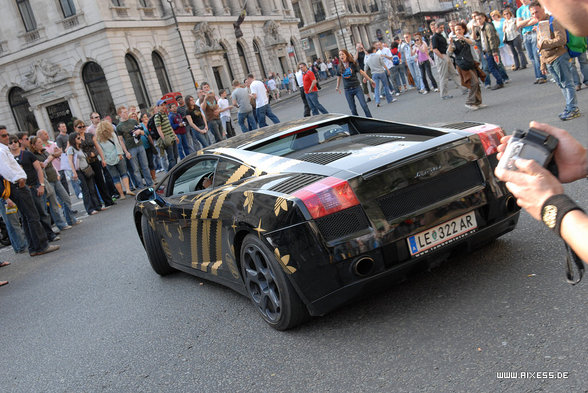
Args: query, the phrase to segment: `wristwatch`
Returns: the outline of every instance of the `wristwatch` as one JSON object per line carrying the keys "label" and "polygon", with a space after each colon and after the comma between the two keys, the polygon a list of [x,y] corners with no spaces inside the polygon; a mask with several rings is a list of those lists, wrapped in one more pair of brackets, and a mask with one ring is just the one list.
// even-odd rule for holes
{"label": "wristwatch", "polygon": [[40,187],[41,186],[45,187],[45,184],[44,183],[40,183]]}

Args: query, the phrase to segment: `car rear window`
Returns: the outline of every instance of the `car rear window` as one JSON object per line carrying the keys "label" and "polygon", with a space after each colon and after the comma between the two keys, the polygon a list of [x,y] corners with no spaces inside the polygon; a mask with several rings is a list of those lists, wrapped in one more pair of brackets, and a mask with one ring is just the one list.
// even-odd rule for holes
{"label": "car rear window", "polygon": [[247,148],[247,150],[278,156],[283,156],[337,139],[344,138],[358,134],[348,123],[334,123],[306,129],[297,130],[279,137]]}

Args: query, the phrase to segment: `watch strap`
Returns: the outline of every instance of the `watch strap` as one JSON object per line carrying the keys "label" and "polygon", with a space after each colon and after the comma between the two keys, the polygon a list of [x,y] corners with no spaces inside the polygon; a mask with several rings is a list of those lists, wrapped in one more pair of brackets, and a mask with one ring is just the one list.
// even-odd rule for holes
{"label": "watch strap", "polygon": [[544,224],[550,229],[554,231],[557,235],[561,237],[561,223],[565,215],[569,212],[575,210],[579,210],[583,211],[571,198],[564,194],[558,194],[550,197],[545,201],[541,210],[541,217]]}

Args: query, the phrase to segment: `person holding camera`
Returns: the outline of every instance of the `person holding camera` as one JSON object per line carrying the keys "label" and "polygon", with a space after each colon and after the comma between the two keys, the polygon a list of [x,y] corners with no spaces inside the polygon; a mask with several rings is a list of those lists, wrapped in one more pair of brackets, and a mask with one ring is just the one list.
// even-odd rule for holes
{"label": "person holding camera", "polygon": [[[141,138],[144,133],[143,129],[137,120],[130,118],[128,109],[124,106],[120,106],[117,110],[120,121],[116,127],[116,131],[119,136],[119,141],[123,150],[130,163],[134,177],[135,185],[138,189],[143,187],[141,179],[143,177],[146,188],[154,184],[150,174],[146,153]],[[130,153],[130,157],[126,154]]]}
{"label": "person holding camera", "polygon": [[[498,178],[506,183],[507,187],[517,199],[518,205],[525,209],[536,220],[543,221],[545,225],[563,239],[576,253],[583,260],[588,262],[588,217],[580,207],[570,198],[564,194],[562,183],[568,183],[581,179],[588,178],[588,151],[566,131],[549,125],[532,121],[529,127],[543,131],[557,138],[559,142],[554,154],[554,159],[558,169],[557,179],[553,174],[533,160],[518,159],[514,162],[518,170],[514,171],[497,168],[495,173]],[[502,157],[511,136],[506,136],[501,139],[498,158]]]}
{"label": "person holding camera", "polygon": [[[567,196],[563,192],[562,183],[568,183],[588,177],[588,150],[566,131],[546,124],[531,122],[530,126],[545,132],[556,137],[559,142],[554,155],[554,159],[558,169],[558,178],[554,176],[548,171],[532,160],[517,160],[515,164],[519,171],[495,170],[497,177],[505,182],[510,191],[515,195],[518,204],[530,213],[533,218],[542,221],[568,244],[581,260],[588,261],[588,216]],[[588,36],[588,26],[585,22],[588,18],[588,1],[579,2],[571,0],[542,0],[541,3],[549,9],[557,20],[574,35],[583,36]],[[498,148],[500,158],[506,148],[510,135],[501,139],[501,144]]]}

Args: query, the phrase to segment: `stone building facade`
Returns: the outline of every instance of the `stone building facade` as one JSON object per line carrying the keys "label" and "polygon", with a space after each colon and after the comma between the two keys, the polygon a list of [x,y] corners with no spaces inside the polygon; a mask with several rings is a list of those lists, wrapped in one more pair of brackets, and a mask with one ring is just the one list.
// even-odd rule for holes
{"label": "stone building facade", "polygon": [[[73,117],[88,120],[90,112],[97,111],[102,115],[115,115],[115,108],[120,105],[138,105],[143,111],[153,105],[166,92],[179,91],[186,95],[195,93],[194,79],[197,84],[207,80],[214,89],[230,87],[232,79],[244,79],[249,72],[261,77],[273,72],[284,72],[295,67],[305,57],[291,0],[10,0],[3,6],[4,18],[0,30],[0,124],[6,124],[11,133],[21,130],[32,132],[41,127],[55,133],[57,122],[64,121],[71,127]],[[236,38],[234,25],[245,6],[246,16],[239,28],[243,37]],[[179,35],[182,36],[191,69],[188,64]],[[178,30],[175,25],[171,6],[177,18]]]}
{"label": "stone building facade", "polygon": [[299,21],[300,34],[307,57],[311,59],[319,58],[323,59],[337,55],[339,49],[347,48],[354,54],[356,42],[361,42],[366,46],[377,39],[384,40],[390,28],[390,19],[386,0],[292,0],[294,12]]}

